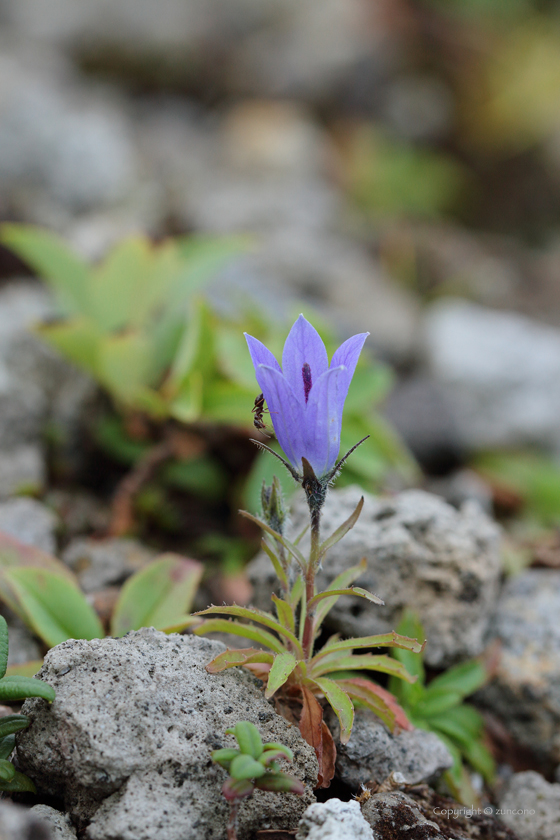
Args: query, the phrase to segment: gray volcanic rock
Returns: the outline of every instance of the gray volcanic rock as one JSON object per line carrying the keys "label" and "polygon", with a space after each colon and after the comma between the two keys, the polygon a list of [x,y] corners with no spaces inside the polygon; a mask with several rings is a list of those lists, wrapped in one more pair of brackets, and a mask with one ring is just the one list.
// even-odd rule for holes
{"label": "gray volcanic rock", "polygon": [[92,840],[216,840],[226,837],[227,805],[220,792],[226,771],[211,762],[211,750],[234,743],[233,738],[224,734],[227,727],[245,719],[256,724],[265,741],[280,741],[293,748],[295,759],[290,770],[307,785],[304,797],[258,791],[240,806],[239,836],[247,836],[258,828],[293,828],[306,807],[314,800],[312,789],[316,780],[317,764],[313,749],[303,741],[298,731],[275,713],[250,674],[236,669],[210,676],[204,666],[225,648],[222,644],[190,636],[166,635],[149,627],[118,639],[66,642],[48,651],[40,676],[56,689],[56,700],[50,705],[43,701],[27,700],[23,709],[33,722],[16,744],[20,769],[32,776],[40,793],[61,797],[73,819],[86,828],[86,836]]}
{"label": "gray volcanic rock", "polygon": [[155,553],[136,541],[128,538],[112,538],[101,540],[89,538],[78,538],[71,541],[62,554],[62,559],[77,575],[82,589],[86,592],[95,592],[105,587],[121,583],[134,573],[142,568],[154,558]]}
{"label": "gray volcanic rock", "polygon": [[[343,745],[337,742],[337,775],[356,792],[360,786],[372,781],[381,783],[393,773],[401,773],[406,784],[416,784],[432,781],[452,766],[452,758],[442,741],[434,734],[417,728],[392,734],[388,729],[373,713],[360,709],[356,715],[349,743]],[[333,723],[332,727],[335,738],[339,728]]]}
{"label": "gray volcanic rock", "polygon": [[58,518],[55,513],[42,503],[32,498],[22,497],[8,500],[0,503],[0,530],[22,542],[52,554],[56,551],[56,543],[55,532],[59,525]]}
{"label": "gray volcanic rock", "polygon": [[50,836],[53,840],[76,840],[76,832],[68,815],[58,811],[48,805],[41,804],[33,806],[30,810],[30,814],[40,818],[49,828]]}
{"label": "gray volcanic rock", "polygon": [[[47,822],[38,814],[27,808],[23,808],[8,801],[0,801],[0,840],[64,840],[51,832]],[[63,839],[66,840],[75,840],[75,835]]]}
{"label": "gray volcanic rock", "polygon": [[[410,607],[419,613],[427,635],[426,660],[430,666],[441,667],[477,655],[482,651],[490,617],[498,592],[501,565],[499,552],[500,528],[473,503],[466,503],[458,511],[438,497],[420,490],[410,490],[389,498],[375,498],[354,486],[330,492],[326,502],[322,522],[323,536],[328,536],[353,512],[361,496],[365,497],[364,509],[356,525],[327,555],[317,579],[318,590],[322,590],[343,570],[367,558],[367,569],[357,584],[381,596],[386,606],[375,606],[364,600],[349,596],[342,596],[327,618],[328,627],[351,637],[387,632],[397,626],[404,607]],[[255,588],[255,604],[268,607],[275,579],[269,559],[261,554],[249,566],[249,576]],[[295,504],[292,514],[293,534],[299,533],[309,519],[305,501],[301,496]],[[301,547],[306,550],[305,537]]]}
{"label": "gray volcanic rock", "polygon": [[501,641],[501,654],[495,676],[478,694],[481,702],[498,715],[517,741],[531,750],[542,760],[560,763],[560,626],[558,620],[560,613],[560,571],[530,569],[507,582],[497,605],[490,632]]}
{"label": "gray volcanic rock", "polygon": [[499,800],[499,816],[507,826],[514,830],[521,840],[557,840],[560,835],[560,784],[550,784],[539,774],[532,770],[514,774]]}
{"label": "gray volcanic rock", "polygon": [[460,300],[447,300],[432,307],[426,318],[426,345],[430,370],[453,397],[459,431],[464,441],[473,448],[535,444],[560,450],[560,331],[517,314],[492,310]]}
{"label": "gray volcanic rock", "polygon": [[36,443],[31,443],[0,450],[0,499],[7,498],[22,492],[32,492],[37,493],[42,490],[46,477],[46,467],[42,447]]}
{"label": "gray volcanic rock", "polygon": [[374,836],[370,827],[363,817],[358,802],[354,801],[344,802],[338,799],[334,798],[322,803],[316,803],[308,807],[301,820],[295,840],[347,840],[351,837],[355,840],[374,840]]}

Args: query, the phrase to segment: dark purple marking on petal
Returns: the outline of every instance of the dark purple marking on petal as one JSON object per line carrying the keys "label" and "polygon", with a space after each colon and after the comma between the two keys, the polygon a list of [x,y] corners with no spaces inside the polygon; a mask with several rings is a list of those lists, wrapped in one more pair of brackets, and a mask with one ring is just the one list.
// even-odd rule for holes
{"label": "dark purple marking on petal", "polygon": [[302,373],[304,393],[306,404],[308,401],[309,393],[311,389],[312,385],[312,375],[310,365],[306,363],[302,367]]}
{"label": "dark purple marking on petal", "polygon": [[302,369],[304,364],[308,364],[314,381],[328,369],[328,358],[325,346],[317,331],[301,314],[292,327],[285,342],[282,358],[282,370],[286,378],[291,385],[297,397],[304,406],[306,398],[302,376]]}

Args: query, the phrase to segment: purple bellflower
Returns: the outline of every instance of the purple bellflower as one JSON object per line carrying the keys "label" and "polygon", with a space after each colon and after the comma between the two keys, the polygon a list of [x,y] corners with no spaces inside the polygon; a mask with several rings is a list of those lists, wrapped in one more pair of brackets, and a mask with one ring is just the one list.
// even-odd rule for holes
{"label": "purple bellflower", "polygon": [[326,348],[317,331],[301,314],[292,327],[284,344],[281,367],[271,352],[260,341],[245,333],[257,380],[267,404],[276,437],[286,456],[292,476],[305,485],[305,477],[309,476],[324,489],[335,476],[349,453],[338,463],[343,407],[359,356],[368,333],[358,334],[348,339],[336,350],[329,366]]}

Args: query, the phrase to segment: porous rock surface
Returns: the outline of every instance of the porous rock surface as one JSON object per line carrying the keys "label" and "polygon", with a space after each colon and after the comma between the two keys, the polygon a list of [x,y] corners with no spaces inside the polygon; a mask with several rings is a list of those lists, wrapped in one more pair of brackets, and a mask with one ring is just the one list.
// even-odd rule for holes
{"label": "porous rock surface", "polygon": [[[452,757],[442,742],[435,734],[416,728],[410,731],[391,732],[374,714],[365,710],[359,710],[356,714],[350,739],[347,744],[340,744],[337,739],[337,776],[354,790],[359,790],[360,786],[370,782],[380,783],[393,773],[401,773],[407,784],[416,784],[436,779],[443,772],[452,766]],[[336,738],[338,732],[338,725],[329,722]]]}
{"label": "porous rock surface", "polygon": [[52,840],[76,840],[76,831],[71,822],[69,815],[56,810],[48,805],[42,804],[34,805],[30,810],[30,814],[41,819],[48,827]]}
{"label": "porous rock surface", "polygon": [[440,796],[425,786],[405,790],[394,790],[375,794],[362,802],[362,814],[372,828],[375,840],[518,840],[517,836],[490,813],[488,809],[464,806]]}
{"label": "porous rock surface", "polygon": [[499,803],[498,814],[505,824],[515,831],[521,840],[557,840],[560,836],[560,784],[550,784],[539,774],[532,770],[514,774],[500,798]]}
{"label": "porous rock surface", "polygon": [[52,706],[41,700],[26,700],[23,711],[32,718],[30,727],[18,740],[17,751],[20,769],[32,776],[40,793],[62,798],[68,811],[90,840],[217,840],[225,838],[228,806],[220,793],[226,771],[211,762],[210,750],[235,744],[232,736],[225,736],[225,729],[240,720],[251,720],[259,729],[264,741],[281,741],[294,750],[294,761],[289,770],[307,785],[304,796],[258,792],[240,805],[239,836],[250,838],[258,828],[295,828],[303,811],[315,799],[312,792],[318,768],[313,750],[302,739],[297,729],[275,714],[254,678],[236,668],[218,675],[209,675],[204,666],[225,648],[221,643],[189,636],[167,635],[148,627],[119,639],[65,642],[49,651],[39,676],[55,688],[57,697]]}
{"label": "porous rock surface", "polygon": [[[353,529],[327,553],[317,579],[318,591],[324,590],[341,571],[357,564],[365,557],[368,567],[357,583],[381,597],[386,606],[378,606],[352,596],[342,596],[327,617],[326,626],[349,637],[389,632],[397,626],[405,607],[412,607],[419,615],[427,635],[426,662],[433,667],[445,667],[457,661],[478,655],[482,651],[492,609],[498,594],[501,563],[499,554],[500,534],[498,527],[475,503],[466,503],[458,511],[438,497],[420,490],[405,491],[390,498],[376,498],[353,486],[331,492],[327,498],[322,519],[322,533],[326,538],[349,517],[363,494],[365,502],[361,515]],[[254,602],[260,606],[270,604],[270,594],[275,585],[275,577],[269,559],[260,554],[249,566],[249,576],[255,588]],[[309,520],[306,501],[300,496],[292,512],[293,533],[298,534]],[[305,537],[301,547],[306,550]]]}
{"label": "porous rock surface", "polygon": [[560,570],[530,569],[507,582],[497,605],[490,632],[501,642],[501,653],[494,679],[478,693],[480,701],[499,717],[517,742],[531,750],[540,761],[560,763],[560,626],[558,620],[560,612]]}
{"label": "porous rock surface", "polygon": [[295,840],[346,840],[351,837],[355,840],[375,840],[372,830],[362,815],[358,802],[354,801],[344,802],[338,799],[334,798],[322,803],[316,803],[308,807],[301,820]]}
{"label": "porous rock surface", "polygon": [[0,840],[60,840],[54,837],[47,824],[40,815],[36,814],[31,810],[16,805],[7,801],[0,801]]}

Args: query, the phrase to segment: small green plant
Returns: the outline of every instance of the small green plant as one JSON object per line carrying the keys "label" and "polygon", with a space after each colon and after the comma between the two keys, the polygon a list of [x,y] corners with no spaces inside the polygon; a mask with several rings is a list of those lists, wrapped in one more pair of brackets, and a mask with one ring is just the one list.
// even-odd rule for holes
{"label": "small green plant", "polygon": [[278,478],[262,488],[262,519],[242,512],[265,532],[262,545],[278,577],[283,597],[272,596],[276,615],[249,607],[231,606],[211,606],[196,615],[232,617],[206,619],[194,633],[229,632],[256,642],[262,647],[230,650],[218,655],[206,668],[211,674],[239,665],[249,669],[266,683],[265,697],[274,697],[285,714],[299,721],[300,733],[315,750],[319,765],[318,786],[328,787],[333,776],[336,751],[333,738],[323,718],[322,697],[331,706],[339,720],[341,741],[346,744],[352,731],[355,701],[374,711],[391,729],[410,726],[404,713],[390,693],[355,672],[381,672],[413,683],[414,679],[401,663],[384,654],[354,653],[372,648],[401,647],[418,653],[423,647],[414,639],[392,633],[345,640],[333,635],[318,651],[314,649],[327,614],[342,595],[353,595],[382,605],[379,597],[361,588],[350,586],[365,571],[365,561],[339,574],[324,592],[316,593],[315,576],[327,551],[355,525],[363,506],[363,497],[353,514],[325,541],[320,540],[320,516],[328,488],[357,444],[338,461],[342,412],[349,385],[367,334],[351,337],[335,353],[329,368],[326,348],[314,328],[300,315],[289,334],[283,351],[283,371],[269,349],[254,337],[246,335],[258,382],[267,404],[276,436],[288,461],[270,449],[305,491],[311,519],[309,558],[285,536],[286,511]]}
{"label": "small green plant", "polygon": [[[492,783],[495,770],[494,762],[482,740],[484,725],[481,715],[473,706],[463,701],[488,681],[488,673],[481,661],[474,659],[450,668],[427,683],[422,656],[407,650],[394,650],[392,654],[409,672],[417,677],[415,684],[405,684],[401,681],[391,678],[389,688],[402,705],[409,719],[415,726],[433,732],[445,743],[453,758],[453,767],[444,774],[444,779],[454,796],[467,805],[477,801],[478,797],[472,787],[464,761],[481,774],[488,784]],[[425,638],[423,628],[417,616],[409,611],[404,614],[398,628],[399,633],[410,634],[419,639]]]}
{"label": "small green plant", "polygon": [[[105,634],[101,621],[83,594],[73,573],[61,562],[47,553],[21,543],[5,534],[0,534],[0,597],[49,648],[70,638],[81,639],[102,638]],[[199,622],[189,614],[203,570],[201,563],[170,553],[159,556],[129,578],[123,586],[112,614],[109,630],[112,636],[120,636],[148,625],[167,632],[177,632]]]}
{"label": "small green plant", "polygon": [[240,721],[232,728],[226,730],[226,734],[235,735],[239,748],[223,748],[212,752],[212,760],[226,769],[229,775],[222,787],[222,793],[230,803],[230,815],[227,828],[227,840],[236,840],[237,836],[236,832],[237,814],[239,803],[242,799],[252,795],[255,789],[277,792],[288,792],[300,795],[304,794],[304,785],[300,780],[281,771],[278,759],[283,758],[289,761],[293,761],[293,752],[283,744],[271,742],[263,745],[259,732],[255,725],[247,721]]}
{"label": "small green plant", "polygon": [[[40,697],[52,702],[55,698],[55,691],[50,685],[37,679],[23,676],[6,676],[9,643],[7,622],[0,614],[0,703],[6,703],[20,701],[30,697]],[[15,792],[36,792],[33,782],[26,776],[15,769],[9,758],[15,746],[15,734],[29,726],[29,718],[24,715],[16,714],[0,717],[0,791]]]}

